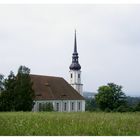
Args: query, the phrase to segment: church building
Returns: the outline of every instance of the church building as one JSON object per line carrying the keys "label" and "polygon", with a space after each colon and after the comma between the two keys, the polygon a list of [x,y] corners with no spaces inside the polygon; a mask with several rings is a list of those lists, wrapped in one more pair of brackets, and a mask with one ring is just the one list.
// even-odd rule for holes
{"label": "church building", "polygon": [[70,83],[67,82],[67,81],[60,77],[49,76],[39,75],[33,75],[31,74],[30,76],[33,83],[33,89],[35,92],[35,102],[34,106],[32,110],[35,111],[40,111],[43,104],[48,103],[52,103],[54,111],[63,112],[81,112],[85,111],[85,100],[83,96],[83,85],[81,82],[81,67],[78,60],[77,44],[76,39],[76,33],[75,31],[74,47],[74,51],[72,55],[72,63],[69,68],[70,69],[69,73],[70,75]]}

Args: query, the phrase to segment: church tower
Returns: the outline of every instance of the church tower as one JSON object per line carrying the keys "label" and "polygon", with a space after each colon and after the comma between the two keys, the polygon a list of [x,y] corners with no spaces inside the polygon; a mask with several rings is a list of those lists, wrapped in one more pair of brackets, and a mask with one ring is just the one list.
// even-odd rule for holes
{"label": "church tower", "polygon": [[69,68],[70,68],[70,85],[76,90],[83,96],[83,84],[81,84],[81,67],[78,61],[79,56],[78,58],[77,46],[76,35],[76,30],[75,32],[74,47],[74,51],[72,55],[72,63]]}

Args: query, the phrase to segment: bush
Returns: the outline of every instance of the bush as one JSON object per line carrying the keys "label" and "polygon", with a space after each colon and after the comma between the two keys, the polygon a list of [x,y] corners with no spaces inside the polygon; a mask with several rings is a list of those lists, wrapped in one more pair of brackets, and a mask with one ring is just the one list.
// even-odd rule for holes
{"label": "bush", "polygon": [[42,105],[39,107],[39,111],[46,111],[50,112],[53,111],[53,104],[49,102],[49,103],[40,104]]}
{"label": "bush", "polygon": [[115,110],[118,112],[126,112],[127,110],[124,106],[120,106]]}
{"label": "bush", "polygon": [[111,112],[111,109],[107,108],[103,111],[107,112]]}
{"label": "bush", "polygon": [[136,105],[135,110],[136,111],[140,111],[140,102]]}
{"label": "bush", "polygon": [[96,111],[97,110],[97,106],[95,100],[96,99],[86,99],[85,110],[88,111],[93,112],[91,111]]}
{"label": "bush", "polygon": [[116,110],[116,112],[133,112],[135,110],[133,108],[127,105],[123,105],[119,106]]}

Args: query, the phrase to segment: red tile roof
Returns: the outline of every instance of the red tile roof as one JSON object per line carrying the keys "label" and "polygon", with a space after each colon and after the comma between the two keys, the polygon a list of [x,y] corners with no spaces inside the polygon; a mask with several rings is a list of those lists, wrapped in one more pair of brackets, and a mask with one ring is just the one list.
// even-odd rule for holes
{"label": "red tile roof", "polygon": [[60,77],[47,76],[39,75],[33,75],[31,74],[30,76],[33,83],[33,88],[35,92],[36,97],[34,98],[37,100],[85,100],[83,96],[82,96],[67,82],[62,78]]}

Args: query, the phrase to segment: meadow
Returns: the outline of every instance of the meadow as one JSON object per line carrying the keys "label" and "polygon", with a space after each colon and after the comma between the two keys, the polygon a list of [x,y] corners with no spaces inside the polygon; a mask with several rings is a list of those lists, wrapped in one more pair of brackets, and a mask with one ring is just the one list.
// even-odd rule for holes
{"label": "meadow", "polygon": [[33,135],[40,136],[140,136],[140,112],[132,113],[115,113],[93,112],[89,112],[69,113],[47,112],[1,112],[0,115],[0,135],[3,136],[35,136]]}

